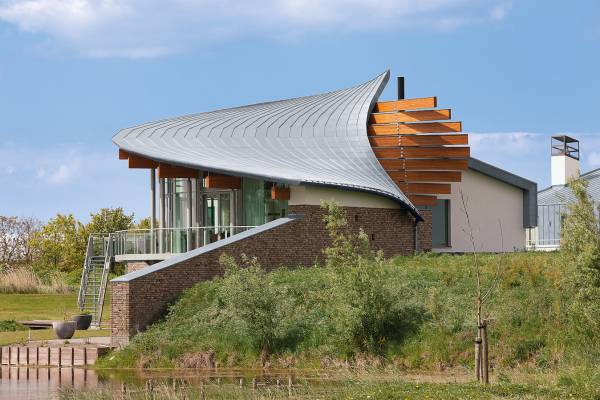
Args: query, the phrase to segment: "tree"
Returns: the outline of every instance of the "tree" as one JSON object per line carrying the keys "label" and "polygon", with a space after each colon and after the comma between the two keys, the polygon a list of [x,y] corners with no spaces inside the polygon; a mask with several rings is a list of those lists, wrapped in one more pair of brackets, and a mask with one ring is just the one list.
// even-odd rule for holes
{"label": "tree", "polygon": [[568,210],[564,217],[561,231],[562,235],[561,249],[565,257],[566,264],[574,267],[574,279],[570,282],[576,294],[573,305],[574,317],[581,319],[583,323],[573,324],[584,328],[584,333],[591,336],[600,335],[600,222],[592,201],[587,193],[587,181],[581,179],[571,180],[568,184],[576,200],[568,205]]}
{"label": "tree", "polygon": [[[472,223],[469,212],[468,202],[461,189],[460,193],[462,205],[462,210],[465,215],[467,223],[467,227],[464,231],[469,237],[469,241],[472,247],[473,264],[475,273],[475,311],[477,327],[477,335],[475,341],[475,372],[477,380],[485,384],[489,384],[488,322],[491,320],[489,312],[486,313],[485,306],[495,291],[500,280],[502,256],[498,257],[497,265],[495,274],[490,278],[486,288],[483,287],[481,268],[476,248],[476,242]],[[502,227],[501,221],[499,219],[499,227],[501,242],[501,252],[504,249]]]}
{"label": "tree", "polygon": [[30,242],[33,236],[40,228],[41,223],[37,220],[33,218],[22,218],[16,217],[0,216],[0,270],[17,267],[17,264],[29,264],[32,260],[33,254]]}
{"label": "tree", "polygon": [[[147,217],[142,219],[138,222],[139,223],[133,224],[133,228],[138,229],[150,229],[151,227],[150,221],[151,223],[150,217]],[[155,226],[157,226],[156,223]]]}
{"label": "tree", "polygon": [[83,263],[85,256],[87,237],[84,226],[71,214],[68,215],[58,214],[42,227],[40,231],[35,233],[30,243],[36,254],[34,262],[34,268],[39,272],[45,273],[54,272],[68,272],[82,268]]}
{"label": "tree", "polygon": [[90,214],[91,218],[90,222],[86,226],[86,230],[88,234],[99,233],[110,233],[118,231],[130,229],[133,225],[134,215],[133,213],[129,215],[125,214],[123,208],[119,207],[117,208],[101,208],[98,212]]}

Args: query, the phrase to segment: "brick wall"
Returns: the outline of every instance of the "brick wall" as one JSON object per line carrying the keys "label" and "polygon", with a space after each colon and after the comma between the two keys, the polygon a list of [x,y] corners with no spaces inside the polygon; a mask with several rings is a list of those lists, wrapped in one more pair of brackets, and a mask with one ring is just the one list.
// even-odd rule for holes
{"label": "brick wall", "polygon": [[127,273],[133,272],[146,267],[151,264],[145,261],[129,261],[125,263],[127,268]]}
{"label": "brick wall", "polygon": [[[126,344],[133,335],[144,329],[163,315],[167,306],[180,295],[182,291],[201,281],[209,280],[222,273],[218,260],[223,253],[238,257],[242,254],[257,257],[264,269],[271,270],[282,265],[291,266],[309,266],[322,259],[322,250],[329,242],[322,219],[325,212],[318,206],[290,206],[289,214],[302,214],[303,217],[244,239],[231,243],[168,267],[125,282],[111,282],[111,333],[113,344],[118,346]],[[386,256],[412,253],[414,249],[414,218],[403,209],[396,209],[344,207],[350,227],[356,233],[360,227],[369,235],[373,248],[383,250]],[[430,249],[431,238],[425,238],[431,230],[430,215],[428,221],[419,224],[419,247],[423,250],[428,243]]]}

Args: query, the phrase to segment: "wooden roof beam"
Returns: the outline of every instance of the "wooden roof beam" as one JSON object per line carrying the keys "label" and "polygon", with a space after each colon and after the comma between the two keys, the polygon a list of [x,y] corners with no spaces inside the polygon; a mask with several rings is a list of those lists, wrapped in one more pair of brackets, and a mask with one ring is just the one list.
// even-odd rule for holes
{"label": "wooden roof beam", "polygon": [[157,168],[160,164],[156,161],[143,157],[131,154],[128,154],[128,167],[132,169],[152,169]]}
{"label": "wooden roof beam", "polygon": [[433,108],[437,107],[437,97],[433,96],[435,97],[431,97],[408,99],[406,99],[391,101],[376,102],[373,112],[388,112],[408,110],[417,109],[429,108]]}
{"label": "wooden roof beam", "polygon": [[168,164],[160,163],[158,166],[158,178],[197,178],[201,176],[201,171],[185,167],[177,166]]}
{"label": "wooden roof beam", "polygon": [[453,145],[468,145],[468,134],[450,134],[444,135],[428,134],[426,135],[405,135],[383,136],[370,136],[369,140],[373,148],[374,147],[397,146],[430,146]]}
{"label": "wooden roof beam", "polygon": [[432,194],[436,195],[443,194],[451,194],[451,185],[446,183],[401,183],[397,186],[405,193],[412,194]]}
{"label": "wooden roof beam", "polygon": [[461,182],[461,171],[415,171],[411,170],[407,171],[402,170],[400,171],[386,171],[392,180],[398,183],[405,182]]}
{"label": "wooden roof beam", "polygon": [[412,194],[408,194],[407,196],[412,203],[416,206],[428,206],[432,207],[437,205],[437,197],[435,196],[417,195]]}
{"label": "wooden roof beam", "polygon": [[376,124],[394,123],[413,122],[433,121],[440,120],[447,120],[451,119],[451,109],[442,109],[440,110],[432,110],[410,111],[403,111],[392,113],[372,113],[369,118],[369,123]]}
{"label": "wooden roof beam", "polygon": [[379,159],[379,161],[385,170],[407,170],[424,171],[449,171],[468,170],[468,159]]}
{"label": "wooden roof beam", "polygon": [[241,189],[241,178],[239,177],[221,174],[211,173],[209,172],[204,180],[204,184],[206,188],[215,189]]}
{"label": "wooden roof beam", "polygon": [[377,158],[404,158],[408,159],[413,158],[466,158],[470,157],[470,147],[445,147],[439,146],[437,147],[394,147],[372,148]]}
{"label": "wooden roof beam", "polygon": [[462,122],[425,122],[423,123],[410,123],[388,124],[380,124],[382,125],[374,124],[368,125],[368,135],[389,135],[408,134],[431,133],[443,133],[462,132]]}

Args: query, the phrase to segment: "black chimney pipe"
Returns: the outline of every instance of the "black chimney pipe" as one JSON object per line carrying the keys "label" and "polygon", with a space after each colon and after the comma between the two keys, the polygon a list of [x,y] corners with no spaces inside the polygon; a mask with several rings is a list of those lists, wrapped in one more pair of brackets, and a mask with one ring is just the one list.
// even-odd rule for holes
{"label": "black chimney pipe", "polygon": [[402,76],[398,76],[397,79],[397,99],[400,100],[405,99],[405,90],[404,77]]}

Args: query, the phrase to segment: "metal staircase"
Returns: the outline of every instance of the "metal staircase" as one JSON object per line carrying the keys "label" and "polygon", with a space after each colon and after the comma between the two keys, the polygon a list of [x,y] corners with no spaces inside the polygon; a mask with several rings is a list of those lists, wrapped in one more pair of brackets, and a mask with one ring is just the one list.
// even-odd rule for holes
{"label": "metal staircase", "polygon": [[81,281],[78,299],[78,306],[82,313],[88,313],[92,315],[92,327],[99,328],[101,322],[108,275],[111,269],[113,262],[114,239],[112,234],[103,235],[101,234],[94,234],[89,237]]}

